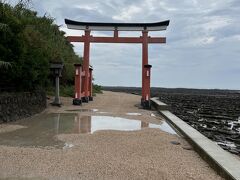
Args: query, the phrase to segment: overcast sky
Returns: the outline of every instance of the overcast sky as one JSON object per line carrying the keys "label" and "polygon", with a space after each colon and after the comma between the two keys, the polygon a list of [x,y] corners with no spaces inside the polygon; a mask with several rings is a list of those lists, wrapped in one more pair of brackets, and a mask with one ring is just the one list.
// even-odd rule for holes
{"label": "overcast sky", "polygon": [[[152,70],[151,85],[157,87],[176,87],[199,88],[209,88],[240,89],[240,0],[40,0],[33,0],[32,9],[36,10],[41,15],[46,13],[55,18],[58,25],[62,25],[61,29],[69,35],[81,35],[82,31],[68,30],[64,22],[64,18],[67,18],[79,21],[106,22],[156,22],[166,20],[170,20],[170,24],[166,32],[149,33],[153,36],[167,36],[167,44],[159,44],[149,46],[149,64],[153,65]],[[141,86],[141,44],[91,44],[90,62],[94,68],[95,83],[102,85],[127,86]],[[82,56],[83,52],[83,45],[80,43],[74,43],[75,51],[78,55]],[[129,33],[121,33],[122,36],[140,36],[139,32]],[[103,32],[93,32],[94,35],[109,35],[109,33]]]}

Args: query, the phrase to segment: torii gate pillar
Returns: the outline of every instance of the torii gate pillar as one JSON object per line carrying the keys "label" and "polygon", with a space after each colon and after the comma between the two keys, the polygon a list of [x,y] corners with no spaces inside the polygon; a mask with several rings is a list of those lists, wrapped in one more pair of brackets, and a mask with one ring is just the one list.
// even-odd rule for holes
{"label": "torii gate pillar", "polygon": [[85,30],[85,37],[84,46],[83,63],[83,70],[85,75],[83,84],[84,96],[82,97],[82,101],[84,102],[88,102],[89,100],[90,93],[89,92],[89,61],[90,45],[90,30]]}
{"label": "torii gate pillar", "polygon": [[[141,105],[145,108],[150,108],[150,71],[149,69],[152,68],[148,66],[148,32],[149,31],[145,30],[143,31],[142,32],[142,66],[142,92]],[[149,68],[148,70],[145,69],[148,68]]]}

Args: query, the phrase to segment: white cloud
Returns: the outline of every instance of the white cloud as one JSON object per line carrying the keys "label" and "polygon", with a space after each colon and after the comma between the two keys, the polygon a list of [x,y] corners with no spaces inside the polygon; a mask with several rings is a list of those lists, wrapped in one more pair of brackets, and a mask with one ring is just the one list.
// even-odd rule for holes
{"label": "white cloud", "polygon": [[214,43],[215,41],[215,37],[211,37],[213,36],[209,37],[203,37],[195,39],[195,41],[193,41],[192,45],[197,46],[202,46]]}
{"label": "white cloud", "polygon": [[118,15],[114,15],[112,18],[116,20],[125,21],[127,21],[132,20],[135,15],[139,14],[142,10],[140,7],[133,5],[130,6],[126,8],[123,8],[120,14]]}
{"label": "white cloud", "polygon": [[[236,75],[240,76],[240,67],[239,56],[240,48],[239,44],[240,38],[239,32],[240,6],[239,0],[163,0],[123,0],[119,1],[113,0],[67,0],[69,1],[62,0],[40,1],[34,0],[36,10],[47,12],[56,18],[57,24],[62,24],[64,18],[71,18],[76,20],[89,21],[116,22],[153,22],[170,19],[170,24],[167,32],[161,32],[151,33],[155,36],[167,36],[167,45],[153,45],[149,46],[149,61],[153,66],[152,86],[178,87],[188,87],[231,88],[240,89],[240,86],[237,80]],[[132,86],[141,85],[141,45],[111,44],[93,44],[91,47],[91,62],[94,66],[94,75],[97,83],[105,85],[119,85]],[[68,30],[65,25],[62,29],[69,35],[82,35],[84,32]],[[74,43],[76,52],[82,56],[83,46],[79,43]],[[138,36],[142,33],[132,33],[126,32],[120,34],[126,36]],[[101,36],[111,34],[104,32],[94,32],[91,34]],[[224,77],[225,81],[221,80],[224,71]]]}
{"label": "white cloud", "polygon": [[159,4],[161,8],[165,10],[170,12],[173,11],[177,11],[177,8],[168,6],[166,2],[162,1],[160,1]]}
{"label": "white cloud", "polygon": [[205,21],[206,19],[206,23],[202,23],[201,25],[203,29],[207,31],[211,31],[212,32],[227,26],[231,24],[232,22],[233,24],[233,20],[229,18],[220,16],[211,16],[213,17],[204,18]]}

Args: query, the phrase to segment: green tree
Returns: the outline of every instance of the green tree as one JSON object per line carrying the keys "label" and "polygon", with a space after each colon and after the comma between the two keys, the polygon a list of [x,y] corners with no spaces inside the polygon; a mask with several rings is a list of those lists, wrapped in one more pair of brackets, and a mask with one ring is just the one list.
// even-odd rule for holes
{"label": "green tree", "polygon": [[54,19],[46,15],[39,17],[35,11],[27,9],[28,0],[21,0],[16,6],[12,6],[6,3],[0,2],[0,69],[1,67],[0,76],[0,83],[11,84],[15,86],[17,90],[21,91],[24,90],[32,90],[40,88],[44,88],[49,85],[49,75],[50,77],[49,63],[53,61],[60,61],[64,63],[64,67],[62,81],[62,85],[69,85],[73,84],[74,72],[74,63],[81,63],[81,58],[74,53],[72,45],[66,40],[65,33],[59,29],[58,25],[54,24]]}

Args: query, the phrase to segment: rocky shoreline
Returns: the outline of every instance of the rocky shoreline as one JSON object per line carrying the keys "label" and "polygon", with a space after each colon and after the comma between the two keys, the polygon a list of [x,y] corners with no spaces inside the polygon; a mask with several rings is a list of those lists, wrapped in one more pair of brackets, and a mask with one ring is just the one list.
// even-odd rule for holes
{"label": "rocky shoreline", "polygon": [[232,153],[236,154],[240,156],[240,94],[212,95],[207,95],[177,94],[171,93],[173,94],[163,94],[159,95],[159,99],[164,102],[171,106],[171,111],[176,115],[210,139],[216,142],[220,146],[224,149]]}

